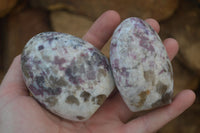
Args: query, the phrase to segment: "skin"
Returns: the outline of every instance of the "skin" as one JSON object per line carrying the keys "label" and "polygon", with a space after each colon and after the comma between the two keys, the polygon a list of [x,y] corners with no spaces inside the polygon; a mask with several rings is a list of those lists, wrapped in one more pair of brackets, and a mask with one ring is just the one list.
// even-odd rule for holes
{"label": "skin", "polygon": [[[62,119],[50,113],[41,107],[32,97],[28,95],[28,92],[23,81],[20,63],[20,56],[17,56],[14,60],[3,80],[0,86],[0,132],[3,133],[72,133],[136,133],[150,133],[155,132],[163,126],[170,121],[175,118],[191,106],[195,99],[195,94],[190,90],[184,90],[174,97],[173,102],[169,105],[146,112],[141,115],[131,112],[127,107],[121,98],[118,91],[114,91],[111,95],[98,110],[90,119],[84,122],[74,122]],[[114,30],[120,22],[120,17],[118,13],[114,11],[107,11],[98,18],[94,23],[89,30],[83,37],[83,39],[93,44],[99,49],[101,49],[111,36]],[[176,40],[169,38],[163,41],[170,59],[172,60],[176,54],[178,50],[178,44]],[[158,22],[153,19],[148,19],[146,20],[158,33],[160,29]]]}

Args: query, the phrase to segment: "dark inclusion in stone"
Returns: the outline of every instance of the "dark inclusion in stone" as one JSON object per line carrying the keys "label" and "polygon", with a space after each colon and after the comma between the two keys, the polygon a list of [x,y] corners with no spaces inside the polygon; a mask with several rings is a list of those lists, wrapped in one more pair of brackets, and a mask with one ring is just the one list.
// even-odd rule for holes
{"label": "dark inclusion in stone", "polygon": [[30,89],[34,95],[42,95],[43,97],[44,93],[45,93],[49,95],[59,95],[61,93],[62,89],[60,87],[54,88],[46,87],[44,84],[45,80],[44,82],[44,77],[42,76],[36,76],[35,81],[35,83],[30,85],[29,87]]}
{"label": "dark inclusion in stone", "polygon": [[160,99],[154,103],[153,102],[152,107],[156,107],[160,105],[164,105],[169,103],[169,102],[172,97],[172,92],[170,92],[166,93],[166,92],[168,88],[168,86],[159,81],[156,86],[156,91],[160,94],[162,95],[161,99]]}
{"label": "dark inclusion in stone", "polygon": [[156,84],[155,83],[155,76],[154,71],[150,70],[146,71],[144,71],[144,77],[147,82],[152,82],[152,85]]}
{"label": "dark inclusion in stone", "polygon": [[41,44],[38,48],[38,50],[40,50],[44,49],[44,46],[42,45]]}
{"label": "dark inclusion in stone", "polygon": [[74,84],[80,84],[84,82],[84,80],[82,80],[79,74],[77,74],[73,73],[73,68],[72,67],[68,67],[65,71],[65,74],[69,77],[69,81],[73,83]]}
{"label": "dark inclusion in stone", "polygon": [[29,88],[34,95],[42,95],[43,97],[43,90],[42,89],[38,89],[31,84],[29,87]]}
{"label": "dark inclusion in stone", "polygon": [[54,64],[61,66],[62,64],[66,62],[67,61],[63,58],[59,58],[58,56],[55,56],[54,60]]}
{"label": "dark inclusion in stone", "polygon": [[98,105],[102,105],[103,103],[107,97],[105,94],[100,94],[102,95],[99,95],[95,97],[92,98],[93,103],[96,103]]}
{"label": "dark inclusion in stone", "polygon": [[57,105],[56,104],[58,100],[56,97],[49,97],[44,101],[46,102],[51,106]]}
{"label": "dark inclusion in stone", "polygon": [[68,84],[66,80],[65,81],[64,77],[56,78],[58,77],[50,76],[49,81],[49,82],[51,85],[52,86],[56,88],[57,87],[63,86],[67,86]]}
{"label": "dark inclusion in stone", "polygon": [[156,91],[160,94],[164,94],[168,88],[168,86],[163,83],[159,81],[156,86]]}
{"label": "dark inclusion in stone", "polygon": [[65,101],[66,103],[70,104],[74,104],[79,105],[80,104],[79,101],[75,96],[71,95],[67,97]]}
{"label": "dark inclusion in stone", "polygon": [[86,118],[82,116],[81,116],[79,116],[75,117],[79,120],[82,120]]}
{"label": "dark inclusion in stone", "polygon": [[85,41],[75,37],[75,38],[71,40],[74,41],[73,46],[74,49],[76,49],[83,46],[86,42]]}
{"label": "dark inclusion in stone", "polygon": [[134,106],[139,107],[143,106],[146,100],[146,99],[150,92],[149,90],[145,91],[143,91],[138,95],[140,96],[140,100],[137,104],[137,105]]}
{"label": "dark inclusion in stone", "polygon": [[97,64],[97,66],[102,66],[105,68],[103,69],[109,70],[110,68],[109,64],[106,59],[103,55],[103,54],[98,53],[95,51],[94,51],[91,58],[91,62],[95,64]]}
{"label": "dark inclusion in stone", "polygon": [[89,101],[91,94],[85,91],[83,91],[80,96],[81,97],[83,98],[84,102],[85,102]]}
{"label": "dark inclusion in stone", "polygon": [[42,76],[36,76],[35,79],[37,84],[39,88],[44,88],[43,83],[44,85],[45,80],[44,82],[44,77]]}
{"label": "dark inclusion in stone", "polygon": [[173,94],[172,93],[172,92],[168,93],[163,94],[161,99],[160,99],[154,103],[152,105],[153,108],[158,107],[162,105],[165,105],[169,103],[170,99],[171,99]]}

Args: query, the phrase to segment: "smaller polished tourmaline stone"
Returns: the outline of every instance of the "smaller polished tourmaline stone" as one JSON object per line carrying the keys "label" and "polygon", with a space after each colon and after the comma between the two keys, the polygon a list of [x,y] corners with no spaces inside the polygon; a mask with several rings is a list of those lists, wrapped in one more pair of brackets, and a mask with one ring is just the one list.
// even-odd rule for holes
{"label": "smaller polished tourmaline stone", "polygon": [[137,111],[146,110],[165,105],[170,103],[173,93],[173,75],[171,63],[169,59],[165,48],[160,38],[156,32],[144,21],[138,18],[132,17],[123,21],[117,28],[114,33],[111,41],[110,52],[110,58],[113,75],[118,89],[123,99],[131,111],[135,112]]}

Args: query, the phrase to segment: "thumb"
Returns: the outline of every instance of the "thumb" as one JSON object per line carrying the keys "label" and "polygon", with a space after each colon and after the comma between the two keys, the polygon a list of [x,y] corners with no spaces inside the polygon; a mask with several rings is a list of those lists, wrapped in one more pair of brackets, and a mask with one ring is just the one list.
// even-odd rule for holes
{"label": "thumb", "polygon": [[2,82],[0,86],[0,95],[2,95],[6,93],[10,93],[20,95],[28,95],[28,94],[25,84],[23,80],[22,74],[20,60],[21,62],[21,55],[18,55],[13,61],[11,65]]}

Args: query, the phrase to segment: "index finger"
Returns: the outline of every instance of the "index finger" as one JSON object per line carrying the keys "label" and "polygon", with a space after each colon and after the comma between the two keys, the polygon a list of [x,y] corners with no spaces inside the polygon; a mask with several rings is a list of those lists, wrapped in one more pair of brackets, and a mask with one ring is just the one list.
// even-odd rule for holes
{"label": "index finger", "polygon": [[117,26],[118,26],[120,22],[120,18],[119,14],[116,11],[110,10],[102,14],[94,23],[88,31],[83,37],[83,39],[89,42],[95,46],[96,48],[101,49],[104,45],[109,39],[112,35],[112,34]]}
{"label": "index finger", "polygon": [[21,55],[18,55],[13,61],[4,78],[0,86],[0,94],[14,93],[18,95],[28,95],[26,87],[23,79],[21,67],[20,61],[21,59]]}

